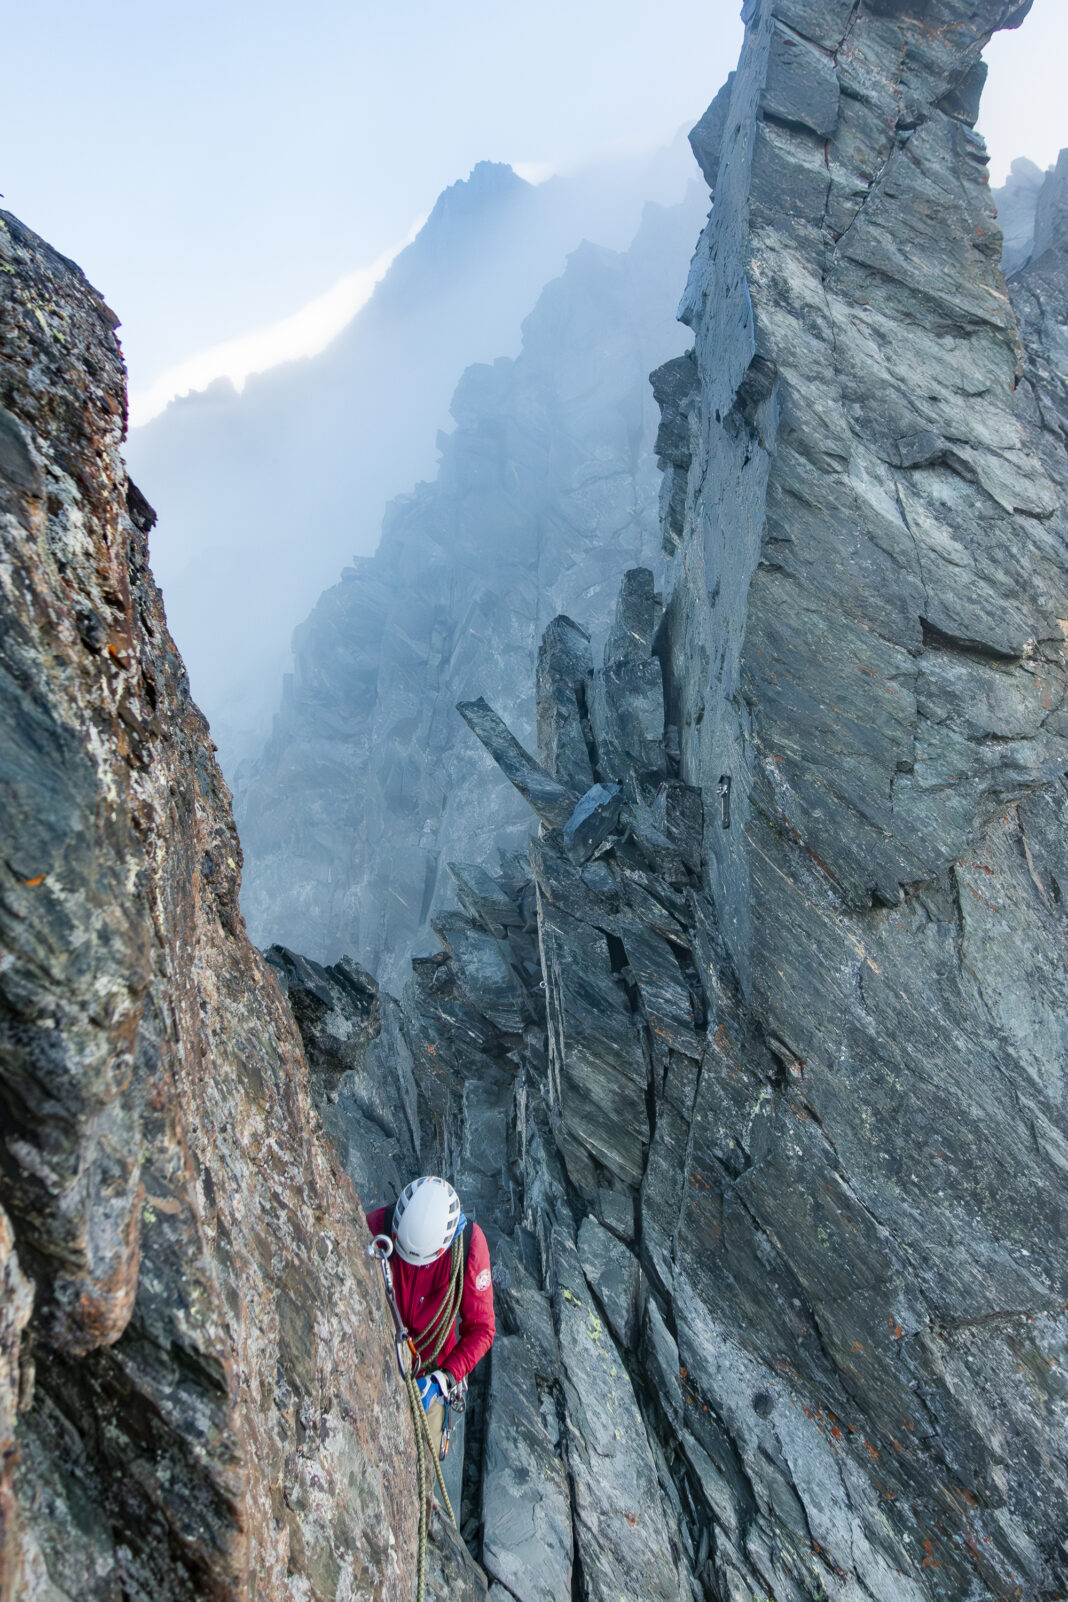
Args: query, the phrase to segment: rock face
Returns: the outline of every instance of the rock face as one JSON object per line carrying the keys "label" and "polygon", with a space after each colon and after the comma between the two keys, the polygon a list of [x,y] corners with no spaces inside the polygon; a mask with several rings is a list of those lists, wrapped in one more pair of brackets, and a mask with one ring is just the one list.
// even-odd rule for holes
{"label": "rock face", "polygon": [[[287,758],[335,794],[343,685],[366,691],[345,713],[360,776],[422,743],[461,767],[474,747],[447,694],[537,828],[525,849],[490,858],[483,768],[460,789],[446,900],[399,1000],[348,957],[325,966],[278,945],[258,964],[235,913],[236,849],[222,792],[144,565],[145,505],[115,466],[122,383],[102,307],[72,269],[9,221],[10,362],[0,439],[8,543],[5,717],[4,1148],[0,1226],[0,1521],[29,1597],[402,1596],[411,1583],[412,1504],[388,1340],[360,1251],[344,1169],[370,1205],[418,1170],[447,1173],[490,1239],[500,1337],[470,1387],[459,1515],[466,1547],[434,1519],[432,1595],[597,1602],[972,1602],[1061,1596],[1068,1587],[1064,1065],[1068,1058],[1068,588],[1065,163],[1042,181],[1030,255],[1007,289],[975,118],[986,38],[1027,11],[1003,1],[750,0],[742,62],[694,137],[716,197],[683,301],[695,348],[657,370],[664,586],[648,565],[626,571],[609,615],[607,562],[589,591],[601,615],[556,616],[526,657],[535,705],[493,652],[478,657],[476,546],[440,565],[457,645],[435,647],[431,724],[374,723],[389,631],[401,661],[402,603],[382,585],[374,652],[341,668],[318,713],[310,667]],[[423,717],[428,653],[409,629],[408,716]],[[405,570],[418,597],[436,547],[424,530]],[[452,447],[501,466],[472,421]],[[328,863],[334,822],[321,812],[308,827]],[[397,515],[428,518],[442,505],[430,491]],[[515,370],[494,368],[469,381],[520,385]],[[344,661],[342,588],[330,652]],[[305,1041],[307,1079],[280,989]]]}
{"label": "rock face", "polygon": [[533,735],[532,673],[540,634],[556,612],[575,609],[597,636],[607,627],[622,570],[658,559],[658,482],[652,448],[657,418],[645,374],[683,343],[673,318],[692,243],[707,208],[695,185],[692,201],[680,208],[650,207],[633,246],[623,254],[583,245],[527,318],[521,356],[468,370],[452,403],[457,430],[440,441],[443,459],[436,481],[392,504],[376,556],[356,563],[320,601],[295,638],[296,673],[288,684],[272,741],[252,769],[239,775],[236,806],[247,861],[242,903],[255,939],[280,941],[321,961],[351,951],[385,984],[403,985],[412,946],[429,938],[428,919],[452,894],[448,860],[483,862],[524,840],[527,812],[489,762],[473,763],[454,703],[485,693],[525,739]]}
{"label": "rock face", "polygon": [[[414,1556],[413,1450],[380,1293],[367,1264],[359,1202],[320,1135],[298,1034],[270,970],[248,943],[237,905],[240,851],[206,726],[192,702],[148,566],[149,508],[120,465],[126,396],[114,317],[75,267],[5,213],[0,222],[0,504],[2,919],[0,979],[0,1593],[32,1602],[119,1602],[119,1598],[398,1598],[412,1593]],[[450,1557],[451,1594],[471,1595]]]}
{"label": "rock face", "polygon": [[[1019,22],[1027,7],[1004,4],[859,7],[778,0],[751,7],[745,54],[729,93],[711,217],[692,270],[683,313],[694,331],[693,379],[665,419],[666,503],[680,549],[669,582],[664,655],[683,778],[704,793],[708,882],[727,979],[697,1087],[672,1265],[675,1331],[701,1445],[716,1468],[704,1481],[713,1508],[734,1481],[715,1542],[721,1584],[836,1591],[874,1596],[1053,1594],[1065,1584],[1063,1447],[1065,1056],[1064,872],[1068,578],[1065,513],[1064,257],[1053,219],[1007,297],[975,118],[982,46],[994,28]],[[730,821],[708,802],[720,778],[729,786]],[[1056,174],[1041,209],[1058,216]]]}
{"label": "rock face", "polygon": [[717,194],[684,301],[696,348],[657,373],[667,580],[661,596],[649,570],[627,573],[602,651],[577,617],[554,619],[537,661],[537,753],[481,698],[459,709],[539,821],[528,859],[508,856],[494,875],[457,865],[463,909],[437,918],[443,950],[419,960],[402,1006],[412,1058],[440,1074],[431,1145],[491,1235],[502,1331],[469,1426],[463,1527],[496,1586],[516,1596],[772,1598],[886,1602],[1060,1595],[1068,1584],[1065,1217],[1068,837],[1066,401],[1061,327],[1068,305],[1060,170],[1043,181],[1032,253],[1007,294],[975,117],[983,43],[1023,9],[997,3],[867,7],[768,0],[751,6],[746,49],[720,108],[703,120],[699,151]]}

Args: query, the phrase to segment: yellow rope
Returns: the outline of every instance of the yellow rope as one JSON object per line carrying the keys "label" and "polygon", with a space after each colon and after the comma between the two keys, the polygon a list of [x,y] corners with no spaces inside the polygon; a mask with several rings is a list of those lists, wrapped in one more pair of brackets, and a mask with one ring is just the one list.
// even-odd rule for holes
{"label": "yellow rope", "polygon": [[423,1408],[415,1377],[410,1371],[404,1378],[415,1435],[419,1489],[418,1568],[416,1602],[423,1602],[425,1583],[427,1524],[427,1502],[431,1493],[428,1481],[427,1461],[433,1462],[444,1507],[453,1525],[458,1528],[456,1516],[446,1489],[440,1462],[433,1448],[427,1415]]}
{"label": "yellow rope", "polygon": [[452,1245],[450,1279],[442,1307],[433,1321],[414,1342],[420,1357],[420,1367],[425,1368],[437,1354],[458,1313],[462,1297],[464,1270],[464,1251],[462,1235],[458,1235]]}

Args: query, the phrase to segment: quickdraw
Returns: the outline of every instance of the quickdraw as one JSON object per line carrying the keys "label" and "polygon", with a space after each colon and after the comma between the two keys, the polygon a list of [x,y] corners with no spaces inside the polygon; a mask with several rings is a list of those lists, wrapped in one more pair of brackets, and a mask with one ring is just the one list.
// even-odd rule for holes
{"label": "quickdraw", "polygon": [[[410,1337],[399,1312],[391,1266],[389,1260],[393,1251],[393,1243],[390,1237],[381,1234],[374,1237],[368,1249],[368,1255],[380,1263],[387,1301],[395,1327],[395,1347],[399,1374],[403,1380],[419,1366],[420,1360],[418,1350]],[[406,1347],[410,1358],[410,1365],[406,1366],[404,1354]]]}

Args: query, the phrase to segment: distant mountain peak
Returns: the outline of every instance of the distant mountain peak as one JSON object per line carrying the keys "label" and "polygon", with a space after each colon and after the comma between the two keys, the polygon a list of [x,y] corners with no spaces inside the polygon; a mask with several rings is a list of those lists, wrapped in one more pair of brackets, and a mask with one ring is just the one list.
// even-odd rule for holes
{"label": "distant mountain peak", "polygon": [[474,212],[525,191],[529,192],[534,187],[517,175],[509,164],[485,160],[477,162],[466,179],[460,179],[447,186],[439,195],[431,212],[426,227],[432,227],[436,219]]}

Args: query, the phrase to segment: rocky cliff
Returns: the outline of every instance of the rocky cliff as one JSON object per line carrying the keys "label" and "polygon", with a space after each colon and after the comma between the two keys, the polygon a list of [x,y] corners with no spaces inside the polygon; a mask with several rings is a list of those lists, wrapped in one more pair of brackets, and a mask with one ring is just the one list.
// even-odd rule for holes
{"label": "rocky cliff", "polygon": [[[596,575],[596,641],[579,607],[544,628],[518,737],[499,714],[524,706],[514,675],[443,677],[434,704],[469,687],[448,742],[458,766],[479,740],[537,826],[525,849],[488,862],[442,854],[455,893],[398,999],[349,958],[322,965],[277,944],[260,964],[235,908],[237,853],[223,793],[144,563],[148,507],[117,468],[122,379],[106,310],[71,267],[8,219],[1,467],[5,506],[5,846],[0,1493],[8,1589],[34,1596],[399,1596],[411,1585],[410,1460],[342,1166],[370,1205],[415,1170],[447,1172],[491,1240],[500,1336],[472,1386],[458,1512],[489,1585],[438,1526],[436,1592],[502,1601],[970,1602],[1063,1596],[1067,1587],[1065,1169],[1068,590],[1065,163],[1042,182],[1029,257],[1008,286],[975,118],[986,38],[1027,11],[1004,0],[751,0],[740,69],[693,134],[715,198],[683,303],[695,347],[657,370],[664,575],[632,567],[606,617],[607,569]],[[413,648],[412,709],[428,657]],[[354,696],[378,669],[352,664]]]}
{"label": "rocky cliff", "polygon": [[[722,1547],[724,1566],[779,1586],[760,1545],[813,1550],[820,1567],[870,1595],[1053,1595],[1063,1584],[1065,1263],[1063,1249],[1065,937],[1062,894],[1068,747],[1063,344],[1065,261],[1052,223],[1007,297],[975,117],[983,73],[979,53],[994,27],[1017,24],[1028,8],[1010,5],[853,6],[780,0],[751,7],[745,52],[724,112],[712,217],[696,256],[683,311],[696,336],[692,372],[677,384],[667,425],[679,555],[669,591],[665,655],[683,777],[705,793],[729,785],[730,818],[706,809],[707,878],[738,1007],[705,1062],[694,1110],[691,1176],[677,1242],[677,1332],[683,1366],[744,1470],[754,1508]],[[1039,214],[1056,216],[1056,177]]]}
{"label": "rocky cliff", "polygon": [[[407,1598],[414,1583],[413,1451],[406,1409],[391,1380],[392,1344],[366,1257],[359,1204],[322,1138],[294,1020],[268,968],[247,940],[237,904],[240,850],[206,725],[192,702],[148,565],[149,506],[121,468],[125,381],[112,313],[75,267],[5,213],[0,220],[0,482],[1,870],[0,933],[0,1595],[32,1601]],[[474,1595],[453,1564],[450,1594]]]}
{"label": "rocky cliff", "polygon": [[[537,659],[537,757],[480,697],[460,710],[539,821],[528,859],[453,867],[461,908],[435,919],[442,950],[419,960],[402,1006],[395,1106],[408,1066],[433,1063],[439,1099],[422,1157],[439,1156],[491,1233],[504,1331],[480,1380],[468,1442],[464,1532],[502,1593],[518,1598],[916,1599],[1056,1598],[1068,1587],[1064,1224],[1066,1003],[1066,552],[1063,171],[1043,183],[1030,258],[1006,289],[982,146],[973,133],[985,39],[1025,11],[1005,4],[857,5],[769,0],[752,6],[740,70],[694,136],[717,197],[683,303],[695,350],[657,372],[665,543],[674,553],[660,594],[650,571],[628,573],[602,652],[570,617],[553,620]],[[357,1062],[330,1081],[331,1105],[355,1152],[374,1108]]]}
{"label": "rocky cliff", "polygon": [[622,570],[660,559],[654,442],[657,414],[646,377],[650,367],[684,345],[674,321],[679,285],[708,204],[696,186],[687,206],[649,209],[633,246],[622,254],[587,245],[577,251],[526,321],[520,357],[468,370],[453,401],[456,431],[440,440],[442,461],[436,480],[392,504],[376,556],[356,563],[323,597],[295,637],[296,666],[266,752],[237,781],[237,811],[247,861],[242,903],[256,939],[281,941],[321,960],[350,951],[386,982],[402,982],[413,941],[428,939],[427,919],[452,893],[447,860],[490,860],[495,846],[517,846],[528,832],[525,811],[488,763],[473,762],[453,707],[459,698],[486,692],[526,737],[533,735],[532,677],[539,635],[556,611],[573,608],[603,636]]}

